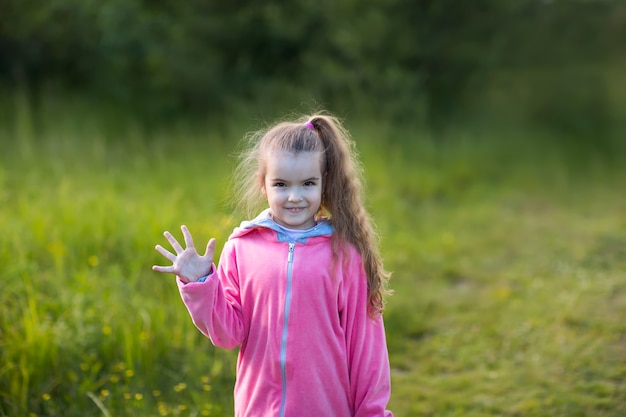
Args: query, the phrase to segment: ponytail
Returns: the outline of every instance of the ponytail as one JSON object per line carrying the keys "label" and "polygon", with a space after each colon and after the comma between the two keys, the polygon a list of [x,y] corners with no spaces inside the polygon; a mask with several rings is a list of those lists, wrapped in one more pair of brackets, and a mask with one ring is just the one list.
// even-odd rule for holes
{"label": "ponytail", "polygon": [[316,130],[324,146],[325,164],[325,177],[323,183],[323,191],[321,205],[321,210],[330,215],[334,231],[333,238],[333,246],[336,254],[343,243],[348,242],[355,246],[362,258],[367,277],[370,313],[382,313],[384,307],[384,295],[388,293],[385,286],[391,275],[384,270],[382,259],[378,246],[378,236],[375,231],[371,217],[365,208],[362,186],[362,167],[357,158],[357,152],[348,132],[336,118],[328,115],[319,115],[309,118],[307,122]]}

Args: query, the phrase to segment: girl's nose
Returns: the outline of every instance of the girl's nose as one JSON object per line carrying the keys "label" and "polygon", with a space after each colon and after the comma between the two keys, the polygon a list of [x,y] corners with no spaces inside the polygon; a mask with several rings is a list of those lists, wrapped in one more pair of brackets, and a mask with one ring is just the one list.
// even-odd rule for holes
{"label": "girl's nose", "polygon": [[292,190],[289,194],[288,200],[291,202],[296,202],[301,200],[302,199],[300,193],[296,190]]}

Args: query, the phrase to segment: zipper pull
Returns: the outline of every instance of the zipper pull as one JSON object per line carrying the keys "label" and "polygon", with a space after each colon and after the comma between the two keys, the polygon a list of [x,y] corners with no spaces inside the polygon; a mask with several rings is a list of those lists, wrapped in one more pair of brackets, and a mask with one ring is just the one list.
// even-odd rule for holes
{"label": "zipper pull", "polygon": [[289,243],[289,249],[288,262],[292,262],[293,260],[293,256],[295,248],[295,243]]}

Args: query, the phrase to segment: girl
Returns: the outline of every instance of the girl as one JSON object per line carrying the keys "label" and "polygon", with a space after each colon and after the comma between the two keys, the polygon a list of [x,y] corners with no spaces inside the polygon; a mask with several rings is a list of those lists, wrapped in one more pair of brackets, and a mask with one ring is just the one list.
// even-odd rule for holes
{"label": "girl", "polygon": [[236,228],[225,245],[217,268],[213,263],[215,239],[210,240],[203,256],[196,251],[189,229],[182,225],[185,248],[168,232],[163,233],[176,254],[157,245],[155,249],[171,262],[172,266],[153,266],[154,271],[176,274],[179,291],[195,325],[216,346],[228,349],[240,347],[234,396],[236,416],[325,417],[393,416],[385,409],[390,395],[390,371],[382,315],[385,286],[389,274],[384,270],[371,220],[364,207],[361,192],[360,171],[348,133],[336,118],[326,115],[316,115],[294,123],[281,123],[252,137],[252,146],[243,156],[236,172],[240,207],[250,209],[265,199],[269,207],[253,220],[244,222]]}

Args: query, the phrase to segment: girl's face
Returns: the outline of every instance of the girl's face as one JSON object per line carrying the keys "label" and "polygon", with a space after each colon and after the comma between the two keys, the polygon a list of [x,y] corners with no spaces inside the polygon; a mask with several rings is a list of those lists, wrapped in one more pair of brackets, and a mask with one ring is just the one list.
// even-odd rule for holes
{"label": "girl's face", "polygon": [[266,166],[266,174],[262,186],[263,192],[267,199],[273,219],[280,225],[292,229],[309,229],[316,224],[314,217],[320,208],[322,192],[321,152],[304,152],[295,154],[287,151],[277,151],[267,155]]}

